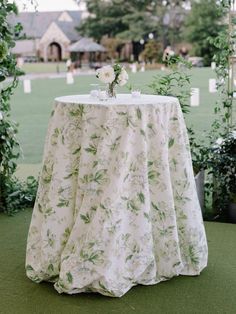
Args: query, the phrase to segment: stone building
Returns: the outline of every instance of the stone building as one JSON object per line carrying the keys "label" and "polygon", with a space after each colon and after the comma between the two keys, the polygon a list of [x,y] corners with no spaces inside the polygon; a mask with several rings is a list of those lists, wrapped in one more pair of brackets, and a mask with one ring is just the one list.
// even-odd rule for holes
{"label": "stone building", "polygon": [[24,28],[21,35],[25,36],[23,40],[18,40],[15,47],[13,49],[13,53],[19,56],[28,57],[34,56],[43,61],[60,61],[69,58],[69,53],[68,46],[80,39],[80,35],[76,29],[79,25],[83,17],[83,11],[77,11],[44,12],[27,12],[19,13],[19,15],[11,18],[11,23],[16,24],[14,23],[20,22]]}

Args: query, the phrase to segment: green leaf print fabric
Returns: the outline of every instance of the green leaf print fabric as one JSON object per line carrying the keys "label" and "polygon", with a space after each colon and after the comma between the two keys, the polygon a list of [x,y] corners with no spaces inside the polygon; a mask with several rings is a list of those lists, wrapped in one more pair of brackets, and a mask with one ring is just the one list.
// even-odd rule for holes
{"label": "green leaf print fabric", "polygon": [[171,97],[145,95],[140,99],[133,99],[128,95],[119,95],[116,100],[101,103],[84,96],[57,98],[48,128],[38,192],[28,235],[26,259],[26,271],[29,278],[38,283],[42,281],[51,281],[58,292],[71,294],[83,292],[97,292],[108,296],[119,297],[123,295],[133,286],[138,284],[151,285],[171,278],[178,275],[198,275],[207,264],[207,244],[201,212],[197,196],[192,168],[187,132],[178,100]]}

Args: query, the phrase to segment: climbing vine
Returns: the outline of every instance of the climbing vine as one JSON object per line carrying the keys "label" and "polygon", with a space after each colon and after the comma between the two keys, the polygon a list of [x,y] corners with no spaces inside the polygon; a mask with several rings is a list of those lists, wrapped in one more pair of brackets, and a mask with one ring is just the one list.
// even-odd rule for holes
{"label": "climbing vine", "polygon": [[11,52],[11,48],[14,47],[16,38],[19,34],[21,30],[21,26],[19,23],[13,27],[8,22],[8,16],[12,14],[17,14],[17,9],[16,5],[5,0],[0,0],[0,83],[1,81],[0,96],[0,211],[7,210],[8,205],[7,202],[8,189],[7,188],[16,168],[16,161],[19,156],[19,144],[16,137],[17,131],[17,124],[11,120],[10,113],[11,109],[10,102],[11,97],[18,83],[18,76],[22,73],[17,67],[15,58]]}
{"label": "climbing vine", "polygon": [[216,38],[210,38],[209,41],[218,49],[213,59],[216,63],[217,89],[219,96],[214,108],[215,116],[210,135],[210,141],[211,145],[209,151],[208,166],[209,172],[213,177],[212,181],[209,185],[213,196],[213,207],[218,217],[226,219],[229,203],[233,201],[236,202],[236,184],[235,180],[236,176],[236,124],[234,118],[234,108],[235,102],[234,93],[235,95],[234,81],[236,73],[235,69],[236,63],[235,52],[236,38],[236,15],[233,7],[235,0],[221,0],[219,4],[219,9],[228,20],[228,24],[223,25],[222,30]]}

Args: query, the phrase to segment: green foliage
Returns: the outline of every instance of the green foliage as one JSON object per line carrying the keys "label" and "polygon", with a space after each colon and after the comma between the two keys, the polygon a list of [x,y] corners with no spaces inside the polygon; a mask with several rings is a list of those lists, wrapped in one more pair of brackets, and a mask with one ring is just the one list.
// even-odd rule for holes
{"label": "green foliage", "polygon": [[152,84],[150,86],[154,94],[177,97],[179,99],[182,110],[186,114],[188,111],[189,106],[190,90],[190,76],[188,75],[186,70],[191,68],[191,64],[181,57],[177,56],[169,56],[166,61],[166,65],[168,66],[167,74],[162,75],[160,74],[154,77]]}
{"label": "green foliage", "polygon": [[149,40],[145,46],[145,47],[142,53],[141,54],[142,59],[147,62],[160,62],[162,57],[163,52],[163,48],[161,44],[154,40]]}
{"label": "green foliage", "polygon": [[8,53],[8,47],[6,43],[6,41],[5,43],[2,39],[0,42],[0,61],[4,60],[6,57]]}
{"label": "green foliage", "polygon": [[119,4],[119,2],[113,3],[97,0],[87,0],[87,6],[88,10],[91,14],[83,23],[78,29],[79,31],[88,36],[93,37],[98,40],[100,40],[104,34],[110,37],[115,37],[118,33],[124,31],[125,27],[122,21],[123,16],[124,16],[127,9],[127,4],[123,5]]}
{"label": "green foliage", "polygon": [[211,131],[209,135],[211,146],[209,150],[208,168],[211,175],[212,173],[212,180],[209,184],[209,188],[213,196],[213,206],[220,218],[226,216],[227,209],[230,199],[236,195],[236,143],[235,126],[232,122],[233,108],[234,103],[233,94],[233,88],[230,79],[229,74],[232,68],[231,57],[235,54],[234,50],[235,44],[235,31],[232,26],[234,22],[231,18],[231,4],[234,3],[230,0],[221,0],[219,3],[219,8],[221,15],[230,17],[229,21],[230,25],[224,26],[219,34],[213,38],[209,38],[209,42],[215,47],[215,53],[213,60],[216,62],[217,88],[219,95],[219,100],[216,102],[214,110],[216,117],[212,125]]}
{"label": "green foliage", "polygon": [[[207,58],[216,62],[217,86],[219,97],[214,109],[216,116],[215,120],[212,125],[211,131],[205,136],[209,139],[210,147],[196,141],[194,131],[190,128],[188,129],[193,165],[196,174],[201,169],[207,169],[209,174],[212,174],[214,180],[209,180],[206,185],[208,189],[207,193],[213,195],[214,200],[213,205],[220,215],[223,213],[230,198],[235,198],[236,178],[236,174],[235,167],[236,163],[235,152],[235,133],[229,131],[233,129],[232,121],[233,93],[231,86],[229,77],[230,69],[230,57],[233,55],[235,43],[235,34],[234,30],[226,25],[219,24],[223,16],[227,16],[230,11],[231,0],[214,1],[206,0],[194,4],[192,14],[196,14],[195,18],[189,16],[190,26],[189,32],[194,36],[193,40],[202,48],[201,53],[204,53]],[[157,94],[174,96],[179,98],[184,113],[187,113],[187,104],[189,100],[189,76],[180,72],[176,65],[179,63],[178,57],[173,56],[167,60],[167,65],[171,71],[163,76],[156,77],[152,87]],[[209,9],[215,19],[217,25],[213,30],[210,25],[211,14],[207,14],[207,8]],[[223,144],[219,146],[216,145],[216,140],[220,135],[223,139]],[[196,28],[194,32],[191,25]],[[206,22],[210,24],[208,29]],[[212,8],[209,7],[212,2]],[[206,9],[204,13],[204,6]]]}
{"label": "green foliage", "polygon": [[[168,56],[165,62],[168,68],[167,74],[155,76],[154,80],[150,86],[155,94],[166,96],[178,97],[183,113],[187,114],[189,111],[189,102],[191,93],[190,90],[190,77],[186,71],[191,68],[191,64],[181,57],[173,55],[175,56]],[[193,166],[196,175],[201,169],[205,169],[207,164],[208,156],[208,149],[202,143],[198,143],[196,139],[195,134],[192,128],[188,128],[189,139],[190,143]],[[173,144],[170,138],[169,147]]]}
{"label": "green foliage", "polygon": [[[212,126],[212,136],[212,144],[218,136],[225,136],[232,127],[232,118],[233,96],[233,90],[231,90],[229,74],[231,66],[229,61],[231,56],[234,54],[235,38],[235,32],[230,29],[228,25],[224,25],[220,33],[215,37],[210,37],[209,41],[215,48],[215,54],[212,59],[216,62],[217,88],[219,95],[219,99],[215,105],[214,111],[216,115],[216,118]],[[221,7],[222,15],[226,16],[229,14],[231,1],[230,0],[221,1]]]}
{"label": "green foliage", "polygon": [[[94,0],[87,0],[87,6],[88,10],[91,14],[78,29],[79,31],[88,36],[94,37],[95,39],[100,40],[103,36],[114,37],[118,36],[120,38],[137,42],[142,38],[145,38],[151,32],[157,34],[158,37],[162,38],[163,36],[170,37],[170,30],[174,34],[173,38],[177,38],[180,32],[180,27],[183,23],[183,18],[185,10],[182,4],[188,1],[183,0],[172,0],[172,2],[159,0],[155,1],[151,0],[112,0],[108,1]],[[165,21],[168,14],[169,23],[165,24]]]}
{"label": "green foliage", "polygon": [[185,28],[186,30],[185,35],[187,40],[193,44],[194,52],[195,55],[200,56],[204,58],[204,64],[208,66],[211,62],[214,55],[218,48],[210,42],[208,38],[210,37],[214,38],[221,32],[223,27],[221,22],[222,22],[223,13],[221,9],[221,1],[211,0],[200,0],[198,1],[192,1],[192,8],[187,17],[185,24]]}
{"label": "green foliage", "polygon": [[24,182],[22,182],[18,179],[15,177],[7,180],[4,188],[6,195],[6,204],[7,202],[6,212],[10,215],[12,215],[18,211],[24,209],[33,207],[35,200],[38,186],[38,182],[33,176],[29,176]]}
{"label": "green foliage", "polygon": [[224,138],[219,138],[215,144],[211,147],[208,163],[210,171],[214,178],[212,185],[214,198],[214,206],[218,213],[219,214],[224,213],[231,199],[234,199],[236,196],[236,130],[228,133]]}
{"label": "green foliage", "polygon": [[17,126],[15,122],[11,121],[10,116],[10,99],[13,92],[17,85],[18,81],[17,76],[21,74],[21,72],[16,66],[16,61],[9,49],[15,46],[14,40],[18,35],[21,28],[18,24],[14,27],[11,27],[7,21],[8,15],[17,13],[17,6],[13,3],[9,3],[5,0],[1,0],[0,3],[0,81],[2,82],[6,80],[6,78],[11,77],[11,81],[1,87],[0,106],[0,211],[8,210],[9,202],[8,191],[9,193],[9,185],[13,182],[11,178],[16,168],[16,160],[19,155],[19,144],[16,138],[17,130]]}

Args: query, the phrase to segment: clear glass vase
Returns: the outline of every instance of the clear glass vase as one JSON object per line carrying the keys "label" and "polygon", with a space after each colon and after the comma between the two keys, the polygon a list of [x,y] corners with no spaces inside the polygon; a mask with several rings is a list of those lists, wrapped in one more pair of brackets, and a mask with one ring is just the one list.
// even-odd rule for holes
{"label": "clear glass vase", "polygon": [[109,98],[116,98],[116,85],[113,81],[113,83],[109,83],[107,89],[107,93]]}

